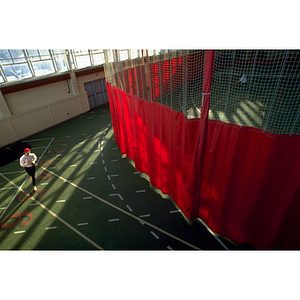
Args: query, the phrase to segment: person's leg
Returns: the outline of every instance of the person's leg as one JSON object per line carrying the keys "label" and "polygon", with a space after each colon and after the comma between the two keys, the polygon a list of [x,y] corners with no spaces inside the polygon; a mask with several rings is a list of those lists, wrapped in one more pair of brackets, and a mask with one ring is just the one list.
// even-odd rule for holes
{"label": "person's leg", "polygon": [[32,182],[34,187],[36,185],[35,172],[35,165],[31,166],[33,167],[25,168],[27,173],[32,177]]}

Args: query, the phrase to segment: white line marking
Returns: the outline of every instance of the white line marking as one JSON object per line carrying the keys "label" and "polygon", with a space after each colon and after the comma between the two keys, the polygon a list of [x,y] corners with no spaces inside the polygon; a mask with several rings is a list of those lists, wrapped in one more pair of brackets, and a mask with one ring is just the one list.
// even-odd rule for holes
{"label": "white line marking", "polygon": [[172,247],[168,246],[167,245],[167,249],[172,250],[174,250]]}
{"label": "white line marking", "polygon": [[110,176],[108,175],[107,174],[108,180],[111,180]]}
{"label": "white line marking", "polygon": [[83,197],[83,200],[90,199],[94,198],[92,197]]}
{"label": "white line marking", "polygon": [[68,183],[73,181],[72,180],[65,180],[64,183]]}
{"label": "white line marking", "polygon": [[115,219],[111,219],[107,221],[109,222],[119,221],[119,218]]}
{"label": "white line marking", "polygon": [[41,185],[48,185],[50,183],[41,183]]}
{"label": "white line marking", "polygon": [[14,232],[14,234],[18,234],[26,232],[24,231],[26,230],[22,231],[18,231]]}
{"label": "white line marking", "polygon": [[67,200],[58,200],[55,202],[65,202]]}
{"label": "white line marking", "polygon": [[77,165],[71,165],[68,167],[77,167]]}
{"label": "white line marking", "polygon": [[140,218],[146,217],[150,217],[150,214],[145,214],[147,215],[140,215]]}
{"label": "white line marking", "polygon": [[9,187],[7,188],[1,188],[0,190],[2,191],[3,190],[14,189],[18,187]]}
{"label": "white line marking", "polygon": [[81,226],[88,225],[88,222],[84,223],[78,223],[77,226]]}
{"label": "white line marking", "polygon": [[118,159],[114,159],[116,160],[111,160],[111,162],[118,162]]}
{"label": "white line marking", "polygon": [[1,173],[4,175],[18,173],[23,173],[27,171],[17,171],[13,172]]}
{"label": "white line marking", "polygon": [[[75,228],[61,218],[49,209],[44,205],[34,198],[32,197],[30,198],[34,201],[42,208],[57,219],[58,220],[69,228],[74,232],[83,238],[95,247],[100,250],[104,250],[103,248],[90,239]],[[0,173],[0,177],[1,176],[7,180],[9,182],[14,185],[16,185],[14,183]],[[43,167],[40,167],[43,169],[48,171],[49,173],[54,175],[56,176],[58,175],[52,172]],[[26,192],[20,188],[19,191],[24,192]],[[58,176],[59,179],[64,180],[63,178]],[[85,190],[83,190],[87,193],[91,193]],[[72,182],[71,185],[74,185]],[[12,201],[14,200],[13,198]]]}
{"label": "white line marking", "polygon": [[103,151],[101,154],[101,157],[103,157]]}
{"label": "white line marking", "polygon": [[116,177],[120,175],[117,174],[112,174],[114,175],[110,175],[110,177]]}
{"label": "white line marking", "polygon": [[216,235],[206,224],[202,219],[198,218],[197,220],[199,220],[206,228],[213,236],[225,249],[229,250],[223,242],[222,244],[222,242]]}
{"label": "white line marking", "polygon": [[[112,207],[117,210],[129,216],[134,219],[138,220],[140,222],[145,224],[150,227],[151,227],[156,230],[192,248],[197,250],[201,250],[202,249],[176,236],[146,221],[142,222],[140,218],[136,216],[125,210],[124,210],[117,206],[89,191],[85,189],[80,186],[73,183],[70,183],[72,186],[92,196],[96,199],[107,205]],[[56,218],[65,224],[74,231],[92,244],[99,249],[104,250],[103,248],[102,248],[94,242],[85,236],[80,232],[74,228],[69,224],[63,220],[58,216],[48,209],[42,204],[38,202],[41,207],[46,210]],[[51,171],[44,167],[41,167],[41,168],[65,182],[65,178],[64,178],[57,174]],[[0,174],[0,175],[4,177],[1,173]]]}
{"label": "white line marking", "polygon": [[169,213],[173,213],[180,212],[180,210],[172,210],[174,211],[169,211]]}
{"label": "white line marking", "polygon": [[138,172],[134,172],[134,174],[140,174],[140,172],[136,171]]}
{"label": "white line marking", "polygon": [[114,194],[110,194],[110,196],[117,196],[122,200],[124,200],[122,196],[118,193]]}
{"label": "white line marking", "polygon": [[104,168],[105,172],[107,172],[107,168],[105,166]]}
{"label": "white line marking", "polygon": [[44,149],[48,147],[33,147],[35,148],[31,148],[31,150],[40,149]]}
{"label": "white line marking", "polygon": [[136,193],[139,193],[146,192],[146,190],[137,190]]}
{"label": "white line marking", "polygon": [[5,209],[8,207],[3,207],[1,208],[0,209],[0,210]]}
{"label": "white line marking", "polygon": [[57,227],[58,226],[54,226],[52,227],[46,227],[45,230],[47,230],[56,229]]}
{"label": "white line marking", "polygon": [[152,231],[149,232],[157,239],[159,239],[159,236],[158,236]]}
{"label": "white line marking", "polygon": [[23,141],[25,142],[29,142],[36,141],[40,141],[44,140],[55,139],[53,138],[42,138],[44,139],[40,139],[28,140]]}
{"label": "white line marking", "polygon": [[116,188],[114,184],[112,184],[113,189],[116,190]]}
{"label": "white line marking", "polygon": [[99,148],[98,150],[94,150],[94,152],[100,152]]}
{"label": "white line marking", "polygon": [[78,144],[84,144],[85,141],[83,141]]}
{"label": "white line marking", "polygon": [[129,205],[126,205],[126,206],[131,213],[133,211]]}
{"label": "white line marking", "polygon": [[31,206],[40,205],[37,203],[33,203],[29,204],[29,206]]}
{"label": "white line marking", "polygon": [[96,178],[94,177],[91,177],[87,178],[87,180],[94,180]]}
{"label": "white line marking", "polygon": [[[25,179],[21,185],[21,186],[18,187],[16,184],[11,181],[6,177],[2,174],[0,172],[0,176],[1,176],[13,185],[18,189],[9,203],[7,207],[0,216],[0,221],[3,215],[4,215],[6,211],[14,200],[18,193],[21,191],[23,192],[22,188],[26,181],[28,180],[29,176],[28,174]],[[51,144],[54,140],[54,138],[47,138],[42,140],[47,140],[51,139],[51,140],[39,159],[36,161],[37,166],[40,160],[44,155]],[[51,172],[50,170],[49,172]]]}
{"label": "white line marking", "polygon": [[105,164],[105,162],[106,161],[102,160],[102,163]]}

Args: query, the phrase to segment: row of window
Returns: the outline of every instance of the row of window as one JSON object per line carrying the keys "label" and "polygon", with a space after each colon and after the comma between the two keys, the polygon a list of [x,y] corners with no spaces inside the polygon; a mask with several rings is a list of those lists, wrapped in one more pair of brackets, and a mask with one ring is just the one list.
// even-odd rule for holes
{"label": "row of window", "polygon": [[[100,65],[105,63],[105,52],[107,61],[110,62],[117,60],[123,60],[137,58],[142,56],[142,50],[123,50],[121,49],[117,51],[111,50],[96,49],[92,50],[60,49],[47,49],[43,50],[37,49],[0,49],[0,84],[6,82],[45,75],[93,66]],[[148,50],[148,55],[154,55],[160,53],[161,50],[157,49],[158,50]]]}

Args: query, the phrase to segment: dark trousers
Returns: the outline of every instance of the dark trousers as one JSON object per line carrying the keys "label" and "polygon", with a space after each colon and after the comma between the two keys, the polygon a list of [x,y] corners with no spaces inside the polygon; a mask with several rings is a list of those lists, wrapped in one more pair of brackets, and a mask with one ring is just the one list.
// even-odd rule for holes
{"label": "dark trousers", "polygon": [[36,185],[35,172],[35,165],[34,165],[30,167],[25,167],[26,172],[32,177],[32,182],[34,187]]}

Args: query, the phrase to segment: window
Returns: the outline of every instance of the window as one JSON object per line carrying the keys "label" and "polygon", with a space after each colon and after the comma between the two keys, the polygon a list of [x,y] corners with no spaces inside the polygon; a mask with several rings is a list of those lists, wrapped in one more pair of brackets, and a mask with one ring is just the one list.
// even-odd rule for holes
{"label": "window", "polygon": [[28,56],[32,64],[33,71],[35,76],[38,76],[50,74],[55,72],[55,68],[54,67],[52,58],[49,50],[43,50],[36,49],[32,50],[27,50]]}
{"label": "window", "polygon": [[82,68],[86,67],[91,66],[91,61],[90,57],[89,52],[88,50],[71,50],[73,55],[73,60],[74,58],[76,68]]}
{"label": "window", "polygon": [[104,64],[105,62],[104,54],[103,49],[98,49],[94,50],[90,50],[91,55],[92,57],[93,65],[97,65]]}
{"label": "window", "polygon": [[120,61],[128,59],[128,50],[120,50],[118,51],[119,55],[119,59]]}
{"label": "window", "polygon": [[67,57],[66,53],[64,49],[58,49],[56,50],[52,50],[52,55],[54,58],[58,73],[59,72],[63,72],[68,71],[69,67],[68,69]]}
{"label": "window", "polygon": [[27,60],[25,54],[23,50],[3,49],[5,50],[0,50],[0,62],[2,66],[3,74],[1,74],[2,80],[7,81],[32,77],[32,73],[27,62]]}
{"label": "window", "polygon": [[[117,53],[119,61],[141,57],[141,50],[137,49],[110,49],[106,50],[102,49],[83,50],[79,49],[0,49],[0,84],[11,81],[62,72],[66,72],[70,70],[89,67],[90,66],[101,65],[105,63],[105,55],[107,62],[114,62],[114,58]],[[148,50],[148,55],[153,55],[161,50],[157,49],[155,50]]]}

